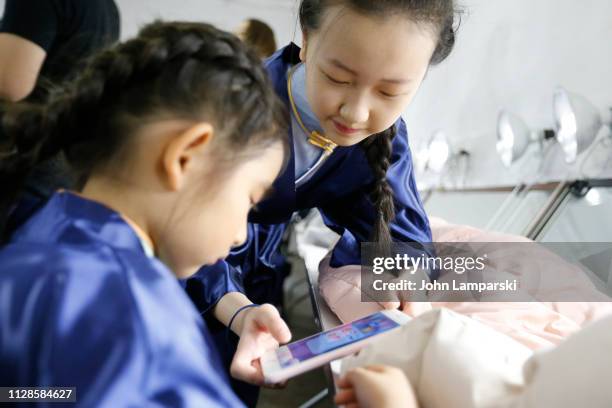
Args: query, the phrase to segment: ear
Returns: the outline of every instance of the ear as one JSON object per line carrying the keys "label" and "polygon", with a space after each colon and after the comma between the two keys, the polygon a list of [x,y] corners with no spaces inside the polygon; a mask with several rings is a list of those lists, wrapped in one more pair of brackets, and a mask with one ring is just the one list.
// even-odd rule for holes
{"label": "ear", "polygon": [[184,183],[185,177],[188,171],[193,165],[195,161],[210,145],[214,135],[214,129],[212,125],[208,123],[200,123],[190,127],[171,139],[162,152],[162,159],[163,173],[166,185],[173,191],[178,191]]}
{"label": "ear", "polygon": [[305,62],[306,60],[306,56],[308,43],[307,34],[305,31],[302,36],[302,47],[300,50],[299,57],[302,62]]}

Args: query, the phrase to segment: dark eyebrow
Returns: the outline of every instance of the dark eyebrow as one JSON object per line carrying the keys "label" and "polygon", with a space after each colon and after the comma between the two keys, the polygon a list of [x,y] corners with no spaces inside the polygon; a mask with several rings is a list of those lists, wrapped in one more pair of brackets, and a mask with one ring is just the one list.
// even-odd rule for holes
{"label": "dark eyebrow", "polygon": [[[358,76],[358,73],[352,69],[348,67],[337,59],[332,59],[331,58],[330,63],[338,68],[343,70],[353,75],[354,76]],[[413,81],[409,79],[382,79],[381,82],[396,84],[405,84]]]}
{"label": "dark eyebrow", "polygon": [[332,65],[333,65],[345,71],[346,71],[354,76],[358,76],[357,72],[351,69],[345,65],[341,62],[335,59],[331,59],[330,61]]}
{"label": "dark eyebrow", "polygon": [[381,82],[396,84],[406,84],[412,82],[412,80],[408,79],[382,79]]}

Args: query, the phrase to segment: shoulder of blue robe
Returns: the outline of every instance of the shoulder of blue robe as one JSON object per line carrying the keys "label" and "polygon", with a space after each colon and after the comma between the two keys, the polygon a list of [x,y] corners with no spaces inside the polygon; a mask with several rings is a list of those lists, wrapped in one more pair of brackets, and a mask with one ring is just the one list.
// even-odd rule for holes
{"label": "shoulder of blue robe", "polygon": [[[140,248],[114,247],[81,234],[82,242],[56,242],[52,236],[47,243],[41,233],[35,241],[17,238],[0,252],[0,383],[13,386],[77,386],[77,399],[82,406],[140,406],[152,404],[179,406],[240,406],[221,373],[220,365],[202,321],[169,270],[158,261],[146,257]],[[27,223],[33,230],[37,224],[36,216]],[[43,233],[47,228],[40,224]]]}
{"label": "shoulder of blue robe", "polygon": [[[336,191],[343,191],[341,197],[329,190],[327,201],[318,207],[327,226],[339,234],[341,238],[334,249],[334,253],[330,263],[334,267],[361,263],[361,243],[369,241],[377,214],[370,198],[370,192],[373,186],[373,177],[364,152],[361,150],[352,154],[360,157],[355,158],[350,175],[345,176],[346,180],[360,180],[359,187],[348,191],[342,190],[354,182],[349,181],[342,187],[338,181]],[[387,180],[394,194],[395,218],[390,224],[392,237],[397,242],[409,242],[428,243],[432,240],[429,222],[416,186],[413,165],[405,122],[400,118],[396,124],[397,133],[393,141],[391,163],[387,173]]]}
{"label": "shoulder of blue robe", "polygon": [[[361,150],[359,146],[336,148],[333,155],[329,157],[323,165],[309,181],[296,192],[295,185],[295,163],[291,130],[287,133],[291,151],[290,158],[284,171],[275,181],[273,187],[274,192],[269,198],[258,204],[256,211],[252,211],[249,215],[249,222],[269,224],[285,224],[296,210],[316,207],[319,202],[325,199],[326,195],[322,193],[328,185],[329,175],[333,175],[339,167],[349,169],[345,165],[351,166],[354,151]],[[290,67],[300,62],[299,56],[300,48],[292,43],[278,51],[266,61],[266,67],[277,94],[289,105],[287,89],[287,72]],[[349,189],[353,188],[355,183],[344,186]],[[323,179],[326,183],[318,183]]]}
{"label": "shoulder of blue robe", "polygon": [[244,276],[253,276],[252,272],[257,271],[258,277],[265,278],[265,271],[272,271],[279,265],[283,263],[283,259],[278,250],[278,245],[285,231],[285,224],[268,225],[249,223],[247,227],[247,238],[241,246],[233,248],[227,258],[209,266],[204,266],[194,275],[185,282],[186,290],[197,309],[206,319],[210,330],[214,332],[224,328],[209,312],[224,295],[230,292],[245,292]]}
{"label": "shoulder of blue robe", "polygon": [[[291,217],[296,208],[295,181],[295,162],[293,140],[291,129],[287,133],[290,150],[289,159],[282,174],[277,177],[272,186],[273,195],[269,198],[258,204],[257,209],[249,214],[249,222],[272,224],[279,224],[287,222]],[[266,60],[264,64],[276,93],[288,108],[289,102],[287,84],[287,73],[290,67],[300,62],[299,57],[300,48],[292,43],[278,51]]]}
{"label": "shoulder of blue robe", "polygon": [[300,47],[293,43],[292,43],[282,48],[277,51],[267,59],[265,60],[264,64],[274,88],[277,94],[288,104],[289,101],[287,85],[287,73],[290,67],[300,62],[299,54],[300,52]]}

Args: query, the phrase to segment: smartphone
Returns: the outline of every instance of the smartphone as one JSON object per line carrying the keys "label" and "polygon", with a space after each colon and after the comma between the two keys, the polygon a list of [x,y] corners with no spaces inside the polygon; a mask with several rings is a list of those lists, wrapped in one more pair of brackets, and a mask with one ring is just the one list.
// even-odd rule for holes
{"label": "smartphone", "polygon": [[280,347],[264,354],[260,360],[265,380],[269,384],[279,383],[295,376],[324,365],[339,358],[355,353],[382,334],[387,333],[409,322],[411,317],[397,310],[384,310],[363,318],[334,328],[329,330]]}

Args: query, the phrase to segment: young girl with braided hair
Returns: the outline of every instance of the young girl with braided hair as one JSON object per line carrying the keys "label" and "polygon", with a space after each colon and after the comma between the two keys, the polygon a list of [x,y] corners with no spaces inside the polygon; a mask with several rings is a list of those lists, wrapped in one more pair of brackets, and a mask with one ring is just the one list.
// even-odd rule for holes
{"label": "young girl with braided hair", "polygon": [[[248,238],[244,246],[235,249],[225,261],[203,269],[188,282],[188,291],[202,312],[209,312],[226,325],[231,316],[251,313],[251,309],[240,309],[251,303],[278,301],[284,270],[277,250],[287,222],[295,211],[317,208],[326,224],[341,237],[334,249],[330,267],[361,264],[360,243],[374,240],[381,251],[386,251],[392,241],[428,243],[432,239],[428,220],[416,188],[406,126],[401,116],[417,92],[430,66],[444,60],[454,47],[457,10],[454,0],[301,0],[299,14],[303,37],[303,49],[292,44],[278,51],[265,63],[276,90],[291,112],[291,128],[288,135],[292,149],[288,167],[275,182],[275,194],[251,212]],[[253,370],[246,376],[241,364],[250,360],[246,340],[241,339],[231,368],[236,377],[255,383],[262,377]],[[231,360],[232,349],[226,351],[226,364]],[[391,302],[385,307],[398,307],[399,303]],[[226,273],[212,273],[213,269]]]}
{"label": "young girl with braided hair", "polygon": [[[1,148],[0,177],[3,193],[0,202],[1,233],[14,212],[28,174],[40,163],[62,152],[82,187],[77,191],[59,191],[8,238],[0,253],[0,384],[13,387],[76,387],[76,400],[80,406],[148,406],[233,407],[242,405],[231,391],[203,321],[176,278],[187,278],[202,265],[216,262],[246,239],[247,214],[252,206],[260,201],[283,167],[287,149],[284,107],[275,95],[259,59],[234,36],[204,24],[156,22],[144,28],[137,37],[94,56],[75,81],[53,94],[44,105],[17,105],[5,115],[5,128],[13,143]],[[272,305],[264,305],[232,325],[237,331],[266,326],[251,338],[263,347],[288,341],[291,335]]]}

